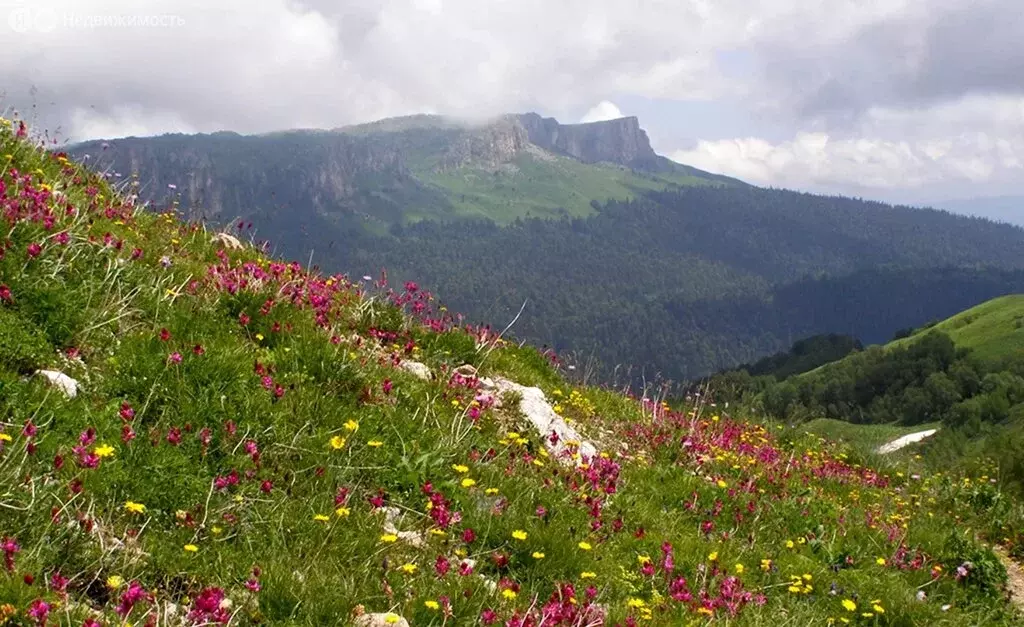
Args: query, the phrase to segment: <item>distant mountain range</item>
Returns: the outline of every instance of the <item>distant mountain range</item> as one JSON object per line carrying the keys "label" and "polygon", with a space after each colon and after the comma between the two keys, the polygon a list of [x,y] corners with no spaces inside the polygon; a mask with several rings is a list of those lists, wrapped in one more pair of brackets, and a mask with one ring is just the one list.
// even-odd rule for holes
{"label": "distant mountain range", "polygon": [[303,130],[248,137],[229,132],[88,142],[70,148],[71,155],[135,186],[138,194],[160,208],[176,206],[189,216],[222,225],[253,224],[243,235],[269,239],[277,253],[357,276],[387,268],[392,279],[416,280],[472,320],[503,327],[526,304],[511,333],[577,357],[596,357],[600,365],[582,369],[610,380],[631,365],[647,367],[624,375],[633,382],[657,374],[679,381],[777,352],[801,337],[826,332],[849,333],[868,343],[886,340],[895,330],[949,315],[999,294],[1024,290],[1024,229],[944,212],[762,188],[672,162],[654,152],[636,117],[584,124],[565,124],[530,113],[503,116],[487,123],[469,124],[438,116],[414,116],[328,130]]}

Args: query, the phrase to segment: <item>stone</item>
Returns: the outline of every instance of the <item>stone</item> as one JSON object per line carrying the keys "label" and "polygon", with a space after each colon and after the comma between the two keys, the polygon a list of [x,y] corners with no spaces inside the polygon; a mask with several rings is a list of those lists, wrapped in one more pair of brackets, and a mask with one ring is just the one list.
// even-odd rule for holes
{"label": "stone", "polygon": [[38,370],[35,374],[44,378],[52,385],[63,393],[69,398],[73,398],[77,396],[78,388],[79,384],[76,380],[58,371],[42,370]]}
{"label": "stone", "polygon": [[210,243],[213,244],[219,244],[225,248],[232,250],[239,250],[244,248],[242,242],[232,235],[225,233],[217,233],[211,238]]}

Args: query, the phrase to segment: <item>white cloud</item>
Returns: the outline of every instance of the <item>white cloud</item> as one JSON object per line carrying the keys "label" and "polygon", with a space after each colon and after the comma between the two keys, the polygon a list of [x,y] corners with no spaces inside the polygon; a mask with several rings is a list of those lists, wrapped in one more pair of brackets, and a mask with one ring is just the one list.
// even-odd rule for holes
{"label": "white cloud", "polygon": [[[696,165],[778,185],[924,185],[939,180],[1024,183],[1020,137],[1024,112],[1024,15],[1013,0],[892,0],[776,0],[767,4],[740,0],[655,0],[628,4],[613,0],[282,0],[149,0],[143,6],[134,0],[11,0],[14,11],[49,11],[57,21],[46,32],[0,13],[0,109],[11,104],[27,111],[34,102],[40,125],[81,138],[170,131],[264,131],[296,127],[331,127],[423,111],[478,118],[532,109],[562,119],[598,119],[619,114],[613,103],[659,100],[662,127],[693,125],[674,134],[701,138],[698,124],[667,112],[672,102],[719,101],[747,113],[754,127],[764,128],[747,138],[706,141],[675,155]],[[151,22],[154,15],[175,18],[167,24]],[[640,119],[657,142],[659,129]]]}
{"label": "white cloud", "polygon": [[586,123],[610,120],[616,119],[624,117],[620,109],[613,103],[606,100],[599,103],[593,107],[580,119],[580,123]]}
{"label": "white cloud", "polygon": [[987,95],[967,97],[933,106],[902,109],[872,107],[854,127],[829,131],[802,131],[785,140],[771,142],[757,136],[697,141],[692,148],[674,151],[670,156],[675,160],[708,170],[736,176],[756,183],[853,193],[902,189],[934,193],[934,186],[961,186],[991,193],[993,189],[1018,189],[1024,178],[1024,97]]}

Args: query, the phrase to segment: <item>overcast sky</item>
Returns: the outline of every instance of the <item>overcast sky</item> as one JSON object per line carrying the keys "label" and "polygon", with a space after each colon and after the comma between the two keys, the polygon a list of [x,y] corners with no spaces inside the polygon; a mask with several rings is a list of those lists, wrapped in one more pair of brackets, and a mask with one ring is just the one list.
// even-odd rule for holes
{"label": "overcast sky", "polygon": [[245,133],[300,127],[333,127],[403,114],[429,112],[478,117],[533,110],[568,123],[637,114],[658,152],[685,163],[762,184],[907,201],[1024,193],[1024,11],[1019,0],[152,0],[0,0],[0,109],[13,108],[72,139],[229,129]]}

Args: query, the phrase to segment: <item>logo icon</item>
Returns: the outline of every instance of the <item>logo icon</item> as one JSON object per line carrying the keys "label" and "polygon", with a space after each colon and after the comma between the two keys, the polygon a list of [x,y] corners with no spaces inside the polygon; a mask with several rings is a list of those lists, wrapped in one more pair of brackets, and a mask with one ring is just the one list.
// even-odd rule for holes
{"label": "logo icon", "polygon": [[13,9],[9,15],[8,24],[12,30],[19,33],[26,33],[32,31],[47,33],[53,31],[58,25],[58,14],[52,9],[48,8],[34,9],[29,6]]}

